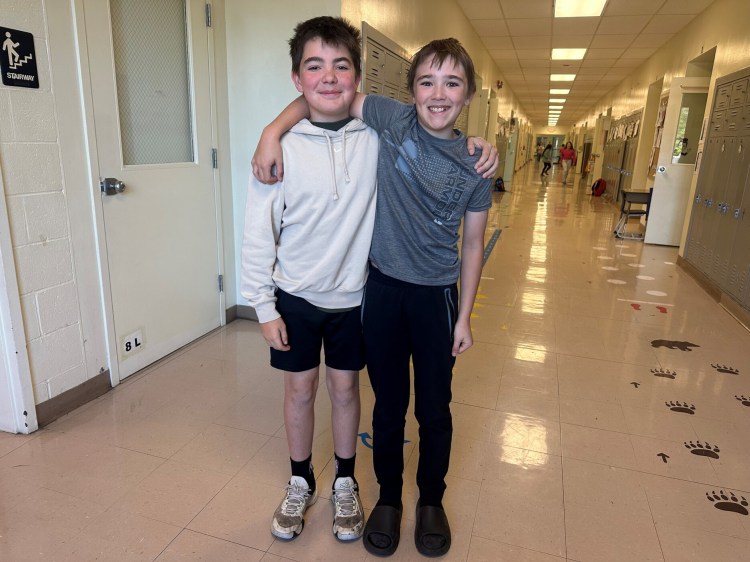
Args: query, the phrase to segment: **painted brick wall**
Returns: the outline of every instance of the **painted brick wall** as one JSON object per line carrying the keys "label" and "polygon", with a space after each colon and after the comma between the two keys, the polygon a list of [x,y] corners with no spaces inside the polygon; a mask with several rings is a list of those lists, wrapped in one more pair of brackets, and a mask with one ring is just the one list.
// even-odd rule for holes
{"label": "painted brick wall", "polygon": [[84,382],[86,378],[79,302],[74,272],[66,187],[63,180],[58,131],[50,71],[43,0],[0,0],[0,22],[3,26],[33,33],[40,83],[40,90],[11,88],[0,85],[0,166],[2,170],[30,364],[36,404],[42,402]]}

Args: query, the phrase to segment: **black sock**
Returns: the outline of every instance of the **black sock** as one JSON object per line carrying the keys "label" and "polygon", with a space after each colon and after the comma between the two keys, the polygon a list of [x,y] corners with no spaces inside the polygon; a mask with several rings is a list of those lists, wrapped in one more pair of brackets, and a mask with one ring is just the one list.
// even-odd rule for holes
{"label": "black sock", "polygon": [[294,461],[290,456],[292,476],[304,477],[307,482],[311,493],[316,489],[313,467],[311,461],[311,454],[308,458],[302,461]]}
{"label": "black sock", "polygon": [[350,458],[342,458],[334,453],[335,463],[335,478],[345,477],[349,477],[354,478],[354,472],[355,466],[356,454]]}

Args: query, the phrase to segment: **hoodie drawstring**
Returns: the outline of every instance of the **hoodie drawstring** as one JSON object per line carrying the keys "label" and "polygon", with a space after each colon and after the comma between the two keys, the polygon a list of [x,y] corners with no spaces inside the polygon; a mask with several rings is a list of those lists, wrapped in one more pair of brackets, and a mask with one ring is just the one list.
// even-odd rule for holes
{"label": "hoodie drawstring", "polygon": [[[327,141],[329,152],[329,164],[331,168],[332,187],[333,197],[334,201],[339,199],[337,187],[336,177],[335,156],[332,142],[330,137],[327,133],[323,133]],[[347,130],[346,126],[342,132],[342,154],[344,169],[345,180],[348,184],[350,181],[350,177],[347,164],[346,149],[346,138]]]}
{"label": "hoodie drawstring", "polygon": [[327,141],[329,152],[329,163],[331,170],[331,178],[333,197],[334,200],[338,200],[339,196],[337,190],[336,173],[335,167],[334,152],[332,142],[330,136],[324,132],[324,135]]}

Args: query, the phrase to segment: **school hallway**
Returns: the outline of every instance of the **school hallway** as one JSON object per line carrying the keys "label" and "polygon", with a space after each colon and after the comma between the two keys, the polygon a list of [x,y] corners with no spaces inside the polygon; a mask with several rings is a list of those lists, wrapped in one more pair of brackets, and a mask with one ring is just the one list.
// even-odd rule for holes
{"label": "school hallway", "polygon": [[[453,531],[453,546],[444,560],[535,562],[578,561],[741,561],[750,553],[750,454],[746,430],[750,415],[750,334],[677,265],[677,249],[615,239],[612,234],[620,210],[605,199],[591,197],[587,179],[562,187],[558,165],[544,184],[539,179],[540,164],[530,163],[520,170],[506,194],[495,193],[485,241],[500,231],[485,267],[473,319],[475,344],[456,364],[453,391],[454,440],[445,504]],[[0,559],[10,561],[154,560],[373,561],[359,542],[340,544],[331,533],[332,508],[329,499],[333,467],[329,401],[323,383],[318,393],[314,460],[321,497],[307,512],[305,531],[293,542],[275,541],[269,530],[271,516],[282,496],[289,470],[282,414],[283,378],[267,365],[267,349],[256,323],[238,319],[130,378],[106,394],[29,436],[0,433]],[[391,560],[423,560],[413,542],[417,428],[412,416],[407,423],[404,516],[400,546]],[[377,499],[370,449],[372,393],[365,373],[361,378],[362,412],[357,468],[362,500],[368,513]]]}

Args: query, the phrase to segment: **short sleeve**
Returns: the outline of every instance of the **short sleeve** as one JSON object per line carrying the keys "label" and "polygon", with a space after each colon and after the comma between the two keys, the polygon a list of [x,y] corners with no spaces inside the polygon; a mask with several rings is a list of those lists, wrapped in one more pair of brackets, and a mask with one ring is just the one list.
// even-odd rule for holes
{"label": "short sleeve", "polygon": [[387,97],[373,94],[368,94],[363,103],[363,121],[380,134],[391,127],[395,123],[405,120],[413,110],[413,105],[400,102]]}
{"label": "short sleeve", "polygon": [[482,179],[478,184],[469,201],[467,207],[467,211],[476,212],[487,210],[492,206],[492,179]]}

